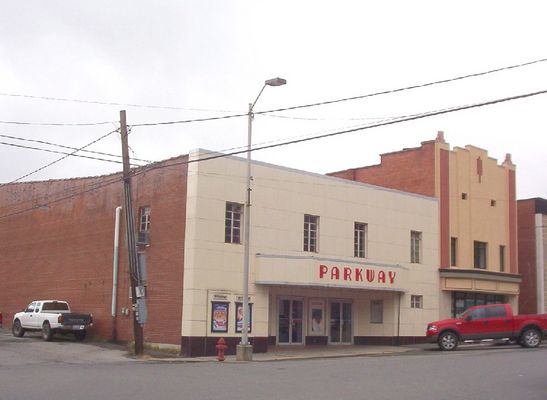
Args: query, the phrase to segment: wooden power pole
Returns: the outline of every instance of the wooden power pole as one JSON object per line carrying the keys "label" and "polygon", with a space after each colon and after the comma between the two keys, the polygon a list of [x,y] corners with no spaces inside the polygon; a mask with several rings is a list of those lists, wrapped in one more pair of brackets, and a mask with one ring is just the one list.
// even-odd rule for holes
{"label": "wooden power pole", "polygon": [[124,192],[124,208],[126,224],[126,232],[129,260],[129,269],[133,310],[133,319],[135,350],[135,355],[139,356],[143,354],[144,345],[143,340],[143,329],[137,318],[138,307],[137,306],[137,287],[139,284],[139,271],[137,251],[135,236],[135,229],[132,200],[130,166],[128,146],[128,136],[125,110],[120,110],[120,119],[122,150],[123,170]]}

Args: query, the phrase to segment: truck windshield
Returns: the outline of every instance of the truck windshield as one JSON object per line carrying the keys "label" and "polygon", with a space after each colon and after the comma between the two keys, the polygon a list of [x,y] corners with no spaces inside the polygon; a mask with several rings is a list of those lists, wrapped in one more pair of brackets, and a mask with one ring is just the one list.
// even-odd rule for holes
{"label": "truck windshield", "polygon": [[59,302],[45,302],[42,307],[42,311],[67,311],[69,310],[68,305],[67,303]]}

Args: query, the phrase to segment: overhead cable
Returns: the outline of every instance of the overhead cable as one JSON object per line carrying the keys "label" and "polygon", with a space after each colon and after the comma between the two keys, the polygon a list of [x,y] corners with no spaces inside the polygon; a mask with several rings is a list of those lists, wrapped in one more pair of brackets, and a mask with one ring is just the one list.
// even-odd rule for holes
{"label": "overhead cable", "polygon": [[[305,108],[320,106],[361,99],[390,94],[441,84],[452,82],[469,78],[477,77],[499,72],[523,67],[547,61],[547,58],[537,60],[513,65],[476,73],[469,74],[425,83],[413,85],[401,88],[386,90],[363,95],[356,96],[307,104],[262,111],[256,111],[252,113],[256,115],[273,113]],[[207,118],[172,121],[167,121],[150,123],[131,124],[135,127],[139,127],[180,124],[232,118],[246,116],[249,114],[246,113]]]}
{"label": "overhead cable", "polygon": [[[396,124],[430,117],[455,112],[497,104],[531,97],[547,93],[547,89],[534,92],[502,98],[484,102],[432,111],[405,117],[399,118],[384,122],[369,125],[362,127],[350,129],[299,139],[254,148],[226,153],[219,153],[202,158],[180,162],[175,162],[167,164],[163,161],[137,169],[131,170],[131,176],[137,176],[152,170],[177,166],[223,158],[261,150],[267,149],[314,140],[341,135],[348,133],[366,130],[378,127]],[[95,189],[91,189],[69,195],[62,198],[32,207],[6,214],[0,216],[1,219],[31,211],[35,209],[75,197],[79,195]],[[96,188],[101,188],[122,180],[119,176],[114,179],[97,186]]]}

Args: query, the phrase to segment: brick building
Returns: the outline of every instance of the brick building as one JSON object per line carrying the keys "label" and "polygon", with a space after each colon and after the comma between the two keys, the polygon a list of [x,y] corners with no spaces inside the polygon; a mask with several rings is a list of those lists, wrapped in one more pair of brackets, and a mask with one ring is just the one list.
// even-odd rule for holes
{"label": "brick building", "polygon": [[473,146],[457,147],[451,150],[449,144],[445,142],[443,133],[439,132],[436,140],[424,142],[418,147],[381,155],[381,164],[334,172],[329,175],[435,197],[439,199],[439,230],[441,303],[440,307],[441,317],[454,316],[472,305],[496,302],[510,302],[516,309],[518,305],[519,284],[522,278],[518,271],[517,220],[515,166],[512,162],[509,154],[500,166],[495,159],[489,157],[487,151]]}
{"label": "brick building", "polygon": [[547,200],[542,198],[534,198],[518,201],[518,242],[519,270],[523,278],[521,286],[521,291],[519,299],[519,308],[521,313],[545,313],[547,309],[547,273],[546,269],[547,261]]}
{"label": "brick building", "polygon": [[[13,314],[35,299],[52,299],[67,300],[75,311],[93,312],[95,322],[92,334],[107,339],[132,340],[132,316],[121,313],[131,308],[127,256],[123,226],[120,236],[120,262],[116,318],[111,315],[113,277],[113,248],[115,209],[123,203],[123,183],[119,174],[106,176],[9,184],[0,188],[0,217],[2,222],[0,231],[0,307],[4,313],[5,325],[10,327]],[[133,196],[136,216],[147,207],[152,210],[152,223],[149,228],[150,246],[140,248],[148,254],[148,298],[149,320],[144,333],[146,342],[179,344],[181,335],[180,318],[168,318],[182,313],[182,288],[185,222],[186,165],[182,164],[176,167],[144,170],[133,179]],[[186,156],[160,163],[159,167],[184,162]]]}

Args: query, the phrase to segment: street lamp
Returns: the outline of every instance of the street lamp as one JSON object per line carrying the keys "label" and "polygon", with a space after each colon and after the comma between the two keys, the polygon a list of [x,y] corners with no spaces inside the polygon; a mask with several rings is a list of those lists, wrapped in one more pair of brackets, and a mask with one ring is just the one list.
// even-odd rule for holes
{"label": "street lamp", "polygon": [[249,343],[248,338],[249,312],[248,296],[249,282],[250,237],[250,217],[251,195],[251,155],[253,109],[266,86],[281,86],[286,84],[286,80],[278,77],[272,79],[266,80],[258,95],[253,103],[249,103],[248,118],[248,136],[247,153],[246,194],[246,199],[244,219],[244,255],[243,278],[243,310],[242,333],[241,343],[237,346],[236,357],[237,361],[248,361],[252,360],[252,347]]}

